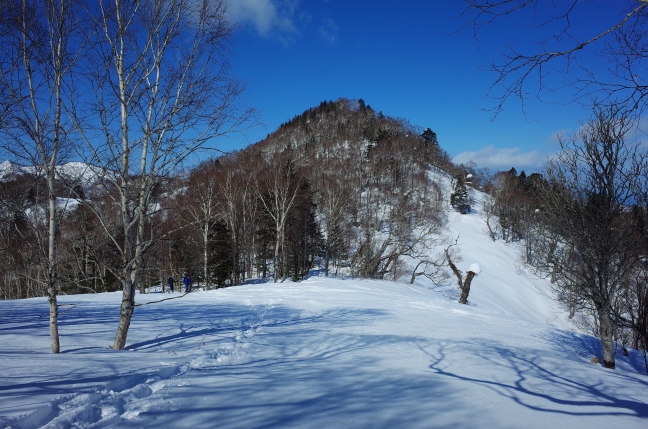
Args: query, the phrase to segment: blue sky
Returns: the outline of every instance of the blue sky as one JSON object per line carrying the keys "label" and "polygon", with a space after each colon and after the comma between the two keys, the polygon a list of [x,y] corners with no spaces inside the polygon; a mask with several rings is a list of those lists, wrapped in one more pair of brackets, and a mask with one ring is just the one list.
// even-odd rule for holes
{"label": "blue sky", "polygon": [[[260,111],[265,126],[250,131],[246,137],[237,136],[224,144],[226,149],[236,149],[257,141],[276,129],[281,123],[324,100],[334,100],[341,97],[353,99],[361,98],[374,109],[390,116],[405,118],[415,125],[432,128],[438,135],[441,146],[458,162],[475,161],[478,166],[499,170],[514,166],[519,170],[538,171],[557,147],[556,133],[573,132],[588,114],[586,109],[570,101],[570,92],[559,93],[553,104],[531,102],[524,116],[518,100],[511,100],[493,122],[487,109],[495,104],[485,96],[494,77],[482,68],[506,37],[510,41],[516,26],[506,27],[507,23],[487,29],[480,43],[476,44],[469,31],[459,32],[464,1],[407,0],[403,1],[377,0],[372,2],[353,0],[231,0],[230,11],[232,18],[241,25],[235,35],[232,51],[233,72],[248,83],[247,100]],[[588,28],[597,28],[595,14],[587,23]]]}

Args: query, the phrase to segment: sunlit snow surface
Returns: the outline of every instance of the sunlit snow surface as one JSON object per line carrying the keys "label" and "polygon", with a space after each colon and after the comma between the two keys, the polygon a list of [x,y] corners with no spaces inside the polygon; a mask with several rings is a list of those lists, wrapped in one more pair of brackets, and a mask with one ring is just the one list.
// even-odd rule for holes
{"label": "sunlit snow surface", "polygon": [[[572,332],[564,313],[547,296],[549,289],[519,264],[516,247],[489,240],[479,213],[463,216],[452,213],[448,224],[459,240],[463,261],[457,265],[465,272],[475,262],[482,270],[473,281],[468,307],[447,298],[454,288],[434,288],[421,279],[411,286],[402,282],[323,278],[316,275],[301,283],[261,283],[190,294],[181,298],[136,308],[125,351],[110,351],[118,321],[120,293],[60,297],[61,304],[79,304],[61,307],[60,326],[62,354],[51,355],[48,332],[48,306],[45,298],[0,302],[0,427],[147,428],[409,428],[648,428],[648,382],[640,352],[631,351],[631,357],[616,356],[618,368],[612,372],[590,362],[600,351],[597,339]],[[154,293],[137,297],[139,304],[172,296]]]}

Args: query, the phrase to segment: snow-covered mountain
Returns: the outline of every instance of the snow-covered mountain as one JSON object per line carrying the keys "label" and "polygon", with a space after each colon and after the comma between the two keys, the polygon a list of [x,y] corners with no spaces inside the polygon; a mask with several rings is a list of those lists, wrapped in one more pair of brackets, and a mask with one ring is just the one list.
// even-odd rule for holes
{"label": "snow-covered mountain", "polygon": [[9,161],[5,161],[0,164],[0,181],[4,181],[15,177],[24,174],[31,173],[33,170],[33,168],[23,166],[13,163]]}
{"label": "snow-covered mountain", "polygon": [[57,167],[57,175],[58,175],[68,181],[71,181],[75,183],[79,183],[82,187],[86,188],[90,186],[98,180],[106,177],[109,172],[107,172],[103,169],[86,163],[78,162],[68,162]]}
{"label": "snow-covered mountain", "polygon": [[478,202],[468,216],[449,212],[449,234],[458,241],[463,261],[457,264],[463,272],[476,262],[482,269],[473,282],[468,305],[459,305],[452,295],[455,287],[437,287],[421,276],[414,283],[322,277],[316,272],[304,282],[265,283],[259,280],[232,288],[194,292],[186,296],[162,294],[160,290],[136,297],[138,304],[171,299],[136,308],[125,352],[108,349],[118,323],[121,293],[61,296],[60,334],[63,354],[50,354],[46,298],[0,302],[3,374],[1,387],[0,426],[16,428],[59,427],[126,428],[130,427],[307,428],[347,427],[358,428],[587,428],[609,427],[644,428],[648,419],[648,387],[641,353],[631,349],[629,357],[618,355],[617,370],[608,370],[590,360],[601,353],[598,339],[573,331],[565,312],[551,299],[547,284],[526,272],[515,245],[490,241]]}
{"label": "snow-covered mountain", "polygon": [[[78,184],[85,188],[89,187],[98,180],[105,177],[106,173],[103,169],[86,163],[78,162],[70,162],[56,166],[56,171],[59,178],[64,180],[69,183]],[[10,161],[5,161],[0,164],[0,181],[5,181],[16,177],[22,174],[40,174],[40,168],[33,166],[26,166],[14,163]]]}

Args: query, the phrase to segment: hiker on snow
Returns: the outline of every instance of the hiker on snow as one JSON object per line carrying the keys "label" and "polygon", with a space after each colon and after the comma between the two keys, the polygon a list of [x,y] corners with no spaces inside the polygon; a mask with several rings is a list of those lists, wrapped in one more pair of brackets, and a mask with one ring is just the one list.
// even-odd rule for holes
{"label": "hiker on snow", "polygon": [[184,276],[183,282],[185,286],[185,293],[189,293],[191,288],[192,281],[190,277],[187,275]]}
{"label": "hiker on snow", "polygon": [[170,293],[173,293],[174,291],[174,280],[172,276],[169,276],[167,280],[168,285],[169,287]]}

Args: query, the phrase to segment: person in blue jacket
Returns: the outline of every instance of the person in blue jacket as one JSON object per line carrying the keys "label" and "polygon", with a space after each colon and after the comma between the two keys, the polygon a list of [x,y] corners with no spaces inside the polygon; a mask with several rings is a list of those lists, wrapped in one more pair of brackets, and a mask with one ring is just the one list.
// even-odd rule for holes
{"label": "person in blue jacket", "polygon": [[192,280],[191,279],[188,275],[185,275],[183,279],[183,283],[185,286],[185,293],[189,293],[191,289]]}

